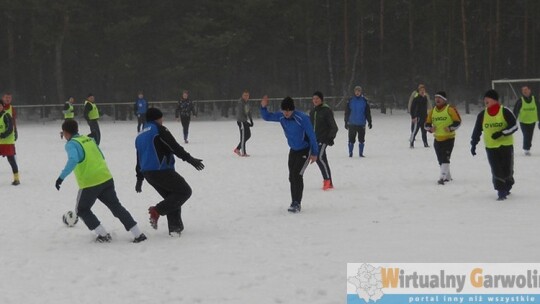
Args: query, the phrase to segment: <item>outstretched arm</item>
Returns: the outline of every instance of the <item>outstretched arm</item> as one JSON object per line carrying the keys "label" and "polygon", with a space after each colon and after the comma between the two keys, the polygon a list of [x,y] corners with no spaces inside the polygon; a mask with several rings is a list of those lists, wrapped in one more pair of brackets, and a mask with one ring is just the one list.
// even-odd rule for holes
{"label": "outstretched arm", "polygon": [[268,95],[264,95],[261,101],[260,113],[262,118],[267,121],[274,121],[278,122],[283,116],[283,113],[279,112],[275,112],[273,113],[268,111],[267,107],[269,103]]}

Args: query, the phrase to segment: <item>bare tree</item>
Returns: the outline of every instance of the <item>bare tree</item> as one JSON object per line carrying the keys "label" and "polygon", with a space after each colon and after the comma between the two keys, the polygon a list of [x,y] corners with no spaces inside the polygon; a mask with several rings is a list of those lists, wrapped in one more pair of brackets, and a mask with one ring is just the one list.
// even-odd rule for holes
{"label": "bare tree", "polygon": [[528,59],[528,31],[529,15],[528,10],[529,12],[528,5],[528,1],[525,1],[525,8],[524,13],[525,13],[524,17],[523,32],[523,73],[527,75]]}
{"label": "bare tree", "polygon": [[63,51],[64,40],[68,30],[70,18],[68,13],[66,11],[63,17],[63,25],[62,30],[56,40],[55,45],[55,63],[57,91],[57,96],[60,102],[64,101],[65,99],[64,79],[62,59],[63,59],[62,53]]}
{"label": "bare tree", "polygon": [[355,78],[357,63],[359,56],[361,62],[360,66],[362,66],[361,48],[362,46],[362,31],[361,27],[362,23],[362,18],[359,19],[361,20],[357,20],[356,29],[356,37],[355,50],[351,67],[351,71],[349,80],[347,86],[344,91],[343,96],[346,96],[348,92],[350,92],[352,88],[353,82]]}
{"label": "bare tree", "polygon": [[382,83],[383,79],[383,69],[384,47],[384,0],[380,0],[380,9],[379,16],[380,14],[379,23],[380,28],[379,41],[379,63],[378,61],[379,69],[379,82]]}
{"label": "bare tree", "polygon": [[330,5],[330,0],[326,0],[327,22],[327,51],[328,69],[330,84],[331,91],[330,94],[333,94],[335,88],[335,84],[333,72],[332,51],[332,38],[333,34],[331,26]]}
{"label": "bare tree", "polygon": [[464,60],[464,69],[465,83],[468,87],[469,83],[469,68],[468,53],[467,34],[466,23],[465,4],[465,0],[461,0],[461,5],[462,37],[463,50]]}
{"label": "bare tree", "polygon": [[[349,62],[349,31],[348,26],[349,28],[348,19],[348,9],[347,0],[344,0],[343,11],[343,19],[344,33],[343,31],[344,39],[344,43],[343,48],[344,54],[344,66],[346,72],[348,70]],[[344,74],[347,75],[347,73]]]}
{"label": "bare tree", "polygon": [[414,45],[413,26],[414,22],[413,11],[413,5],[412,0],[408,0],[408,29],[409,51],[409,58],[410,70],[412,78],[416,75],[414,59]]}
{"label": "bare tree", "polygon": [[14,36],[15,38],[14,27],[14,15],[10,11],[6,11],[5,13],[7,25],[7,42],[8,64],[8,69],[7,74],[8,74],[10,90],[15,92],[16,88],[15,64],[15,41]]}

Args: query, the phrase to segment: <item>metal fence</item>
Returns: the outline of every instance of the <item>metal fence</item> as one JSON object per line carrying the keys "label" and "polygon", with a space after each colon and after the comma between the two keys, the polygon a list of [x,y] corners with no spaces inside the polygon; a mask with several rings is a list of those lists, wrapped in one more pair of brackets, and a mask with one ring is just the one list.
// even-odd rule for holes
{"label": "metal fence", "polygon": [[[236,115],[236,106],[239,99],[229,99],[227,100],[202,100],[194,101],[195,108],[199,118],[209,120],[228,119],[235,119]],[[46,105],[17,105],[15,102],[14,106],[17,112],[17,120],[42,122],[58,120],[63,120],[63,111],[64,104]],[[124,121],[136,119],[134,112],[134,102],[102,103],[98,102],[96,102],[100,113],[100,120]],[[165,118],[174,118],[178,101],[149,101],[149,107],[159,108],[164,114]],[[311,101],[313,97],[293,97],[297,109],[301,111],[308,112],[313,106]],[[343,110],[345,104],[346,97],[335,96],[325,97],[325,102],[335,110]],[[268,107],[270,111],[279,111],[282,98],[271,98]],[[259,99],[250,99],[252,110],[253,117],[259,117]],[[80,103],[74,103],[76,119],[83,119],[83,110],[84,104]]]}

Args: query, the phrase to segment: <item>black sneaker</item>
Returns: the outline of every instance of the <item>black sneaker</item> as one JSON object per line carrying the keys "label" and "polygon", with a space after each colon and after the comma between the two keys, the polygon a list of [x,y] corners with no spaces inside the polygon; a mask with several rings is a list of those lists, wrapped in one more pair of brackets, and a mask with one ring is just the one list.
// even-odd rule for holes
{"label": "black sneaker", "polygon": [[13,187],[14,186],[20,185],[20,181],[18,180],[14,180],[12,183]]}
{"label": "black sneaker", "polygon": [[293,202],[288,209],[288,212],[295,213],[299,213],[301,210],[301,204],[296,202]]}
{"label": "black sneaker", "polygon": [[498,196],[497,200],[500,201],[505,200],[507,198],[508,192],[506,191],[498,191]]}
{"label": "black sneaker", "polygon": [[409,148],[413,149],[414,147],[414,141],[410,141],[410,145]]}
{"label": "black sneaker", "polygon": [[427,148],[429,148],[430,147],[428,143],[424,143],[424,147]]}
{"label": "black sneaker", "polygon": [[112,238],[108,232],[105,236],[98,235],[95,241],[95,242],[100,243],[110,243],[112,240]]}
{"label": "black sneaker", "polygon": [[147,238],[142,232],[138,237],[134,238],[133,243],[139,243],[144,241],[148,239]]}
{"label": "black sneaker", "polygon": [[446,183],[444,182],[448,180],[440,179],[436,182],[440,185],[444,185]]}

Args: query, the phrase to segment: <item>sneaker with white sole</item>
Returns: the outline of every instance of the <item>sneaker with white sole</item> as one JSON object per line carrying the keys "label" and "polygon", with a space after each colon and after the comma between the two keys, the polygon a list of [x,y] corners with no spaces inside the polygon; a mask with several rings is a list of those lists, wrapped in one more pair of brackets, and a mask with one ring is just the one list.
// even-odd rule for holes
{"label": "sneaker with white sole", "polygon": [[147,236],[146,238],[145,234],[141,233],[138,237],[134,238],[133,243],[139,243],[144,241],[147,240]]}
{"label": "sneaker with white sole", "polygon": [[112,240],[112,238],[110,234],[108,232],[105,236],[99,235],[96,237],[95,242],[100,243],[110,243]]}

